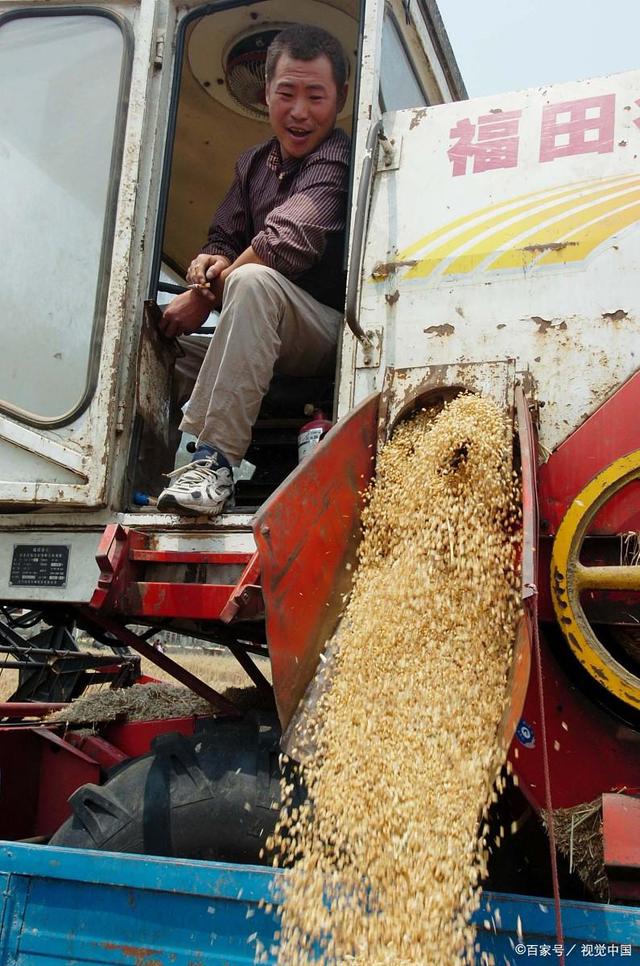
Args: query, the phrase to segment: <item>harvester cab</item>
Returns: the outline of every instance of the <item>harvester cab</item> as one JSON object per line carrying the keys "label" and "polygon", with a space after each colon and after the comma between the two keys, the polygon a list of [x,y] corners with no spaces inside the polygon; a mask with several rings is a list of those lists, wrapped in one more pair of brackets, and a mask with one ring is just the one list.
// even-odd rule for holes
{"label": "harvester cab", "polygon": [[[0,596],[11,608],[46,611],[53,625],[66,628],[91,601],[95,616],[174,622],[252,620],[262,613],[252,514],[297,465],[299,431],[318,408],[329,421],[340,416],[334,399],[350,350],[332,379],[276,379],[258,420],[247,459],[256,472],[245,472],[237,487],[236,507],[214,524],[154,511],[154,500],[176,464],[190,459],[178,429],[181,411],[217,321],[214,312],[200,333],[179,343],[163,338],[157,326],[160,307],[186,287],[185,270],[206,239],[208,222],[231,182],[237,156],[271,135],[264,100],[264,59],[269,42],[292,17],[286,3],[270,0],[253,4],[175,5],[164,1],[125,7],[107,2],[89,10],[73,4],[45,11],[35,3],[1,3],[5,133],[3,192],[6,260],[4,361],[0,365],[0,445],[3,468],[0,498],[2,529]],[[383,111],[445,101],[465,95],[439,17],[425,8],[408,21],[401,4],[306,1],[296,7],[296,21],[323,26],[341,40],[349,62],[349,97],[337,121],[353,142],[352,228],[351,323],[355,329],[363,242],[374,166],[372,134]],[[31,279],[34,261],[47,265],[47,283],[36,297]]]}
{"label": "harvester cab", "polygon": [[[296,3],[295,20],[322,25],[341,40],[350,62],[350,96],[338,121],[353,142],[345,321],[334,382],[275,382],[258,419],[247,459],[256,473],[238,483],[238,506],[214,522],[158,513],[151,500],[176,460],[178,417],[192,358],[202,355],[216,318],[186,348],[164,341],[156,327],[158,307],[179,290],[241,151],[269,136],[263,97],[265,47],[292,15],[285,1],[113,4],[49,6],[0,0],[0,62],[3,115],[5,336],[0,364],[0,506],[1,649],[22,672],[15,700],[69,700],[105,673],[126,684],[138,673],[129,647],[171,670],[223,714],[237,714],[226,700],[148,644],[155,631],[165,628],[228,647],[263,693],[271,687],[250,656],[269,656],[279,722],[257,729],[255,787],[268,797],[260,770],[304,698],[350,582],[364,491],[392,427],[417,408],[464,391],[490,395],[513,419],[523,498],[523,619],[514,665],[512,701],[504,727],[521,792],[535,811],[562,809],[640,785],[637,747],[640,688],[637,633],[640,443],[634,417],[640,396],[634,341],[638,328],[638,74],[630,74],[468,101],[435,5],[425,0],[306,0]],[[126,749],[83,744],[90,791],[75,798],[76,822],[96,845],[114,847],[122,799],[98,788],[106,766],[148,750],[152,732]],[[13,829],[16,809],[0,805],[4,837],[52,834],[66,805],[41,803]],[[310,457],[296,467],[298,431],[318,406],[336,424]],[[76,628],[122,652],[79,670],[73,634]],[[28,738],[5,737],[11,762],[24,741],[44,772],[52,738],[36,727]],[[193,748],[181,742],[164,752],[185,773],[196,774]],[[546,713],[553,797],[545,799],[541,731]],[[232,722],[220,756],[249,735]],[[51,690],[65,666],[71,675],[63,694]],[[43,619],[36,648],[24,629]],[[529,675],[533,657],[543,676]]]}
{"label": "harvester cab", "polygon": [[[50,6],[1,1],[0,12],[3,135],[4,361],[0,363],[0,447],[3,469],[0,490],[0,666],[20,674],[1,716],[15,722],[76,698],[93,685],[127,686],[140,678],[140,653],[170,672],[230,719],[242,711],[149,642],[162,629],[230,649],[264,699],[273,703],[272,686],[254,659],[269,656],[265,614],[266,582],[288,565],[276,543],[282,531],[298,562],[306,560],[305,593],[316,570],[318,547],[300,547],[330,495],[327,486],[338,483],[316,602],[304,618],[315,640],[292,683],[286,654],[273,659],[286,671],[280,704],[283,721],[313,672],[320,616],[325,629],[332,609],[326,607],[354,543],[361,478],[372,475],[371,449],[361,453],[362,427],[343,442],[349,470],[335,472],[340,462],[314,462],[310,481],[296,469],[299,431],[317,408],[335,423],[354,401],[338,402],[338,385],[356,370],[350,328],[334,379],[274,381],[255,428],[248,459],[256,473],[239,481],[235,508],[215,521],[156,512],[154,500],[177,461],[189,458],[176,427],[195,372],[216,325],[214,313],[199,333],[179,344],[162,338],[156,322],[162,305],[185,287],[187,266],[204,242],[210,217],[229,186],[238,155],[271,135],[264,100],[264,64],[267,45],[293,15],[284,0],[174,4],[167,1]],[[465,95],[437,10],[425,4],[408,17],[403,3],[306,0],[296,5],[295,21],[323,26],[341,41],[349,64],[349,96],[337,123],[353,138],[348,325],[356,332],[364,240],[384,112],[454,100]],[[17,725],[3,731],[0,768],[13,770],[16,760],[29,760],[24,779],[0,796],[1,835],[12,838],[52,834],[68,812],[66,798],[82,782],[101,784],[108,768],[145,751],[165,724],[129,740],[110,734],[110,749],[83,741],[81,756],[47,728]],[[256,516],[285,479],[298,480],[295,491],[276,502],[283,515],[273,530]],[[274,619],[291,628],[290,593],[273,608]],[[97,810],[95,792],[75,805],[86,816]],[[79,649],[79,635],[103,648],[99,653]],[[56,782],[44,776],[53,753],[58,761]],[[33,287],[45,264],[46,285]],[[271,761],[266,737],[259,758]],[[257,538],[269,545],[259,554]]]}

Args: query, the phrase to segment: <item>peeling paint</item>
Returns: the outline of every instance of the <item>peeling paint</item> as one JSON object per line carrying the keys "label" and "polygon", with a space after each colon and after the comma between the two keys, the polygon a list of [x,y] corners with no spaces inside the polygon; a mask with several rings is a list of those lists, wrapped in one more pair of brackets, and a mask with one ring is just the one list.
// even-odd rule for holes
{"label": "peeling paint", "polygon": [[618,309],[613,312],[608,312],[602,313],[602,317],[605,321],[618,322],[628,318],[628,312],[622,309]]}
{"label": "peeling paint", "polygon": [[549,243],[532,245],[523,247],[522,251],[536,254],[540,254],[550,252],[556,252],[561,251],[568,247],[576,247],[579,242],[551,242]]}
{"label": "peeling paint", "polygon": [[133,960],[136,966],[162,966],[161,960],[157,957],[157,950],[140,947],[122,945],[111,943],[102,943],[102,947],[106,950],[120,953],[124,956]]}
{"label": "peeling paint", "polygon": [[417,127],[426,115],[427,111],[427,108],[419,108],[414,111],[412,119],[410,123],[410,131]]}
{"label": "peeling paint", "polygon": [[397,271],[398,268],[407,267],[413,267],[417,265],[417,260],[413,259],[399,260],[401,259],[393,261],[376,263],[370,276],[375,279],[382,279],[386,278],[391,274]]}
{"label": "peeling paint", "polygon": [[401,295],[397,289],[392,293],[390,295],[389,293],[385,294],[385,299],[387,303],[391,306],[395,305]]}
{"label": "peeling paint", "polygon": [[567,324],[564,320],[558,324],[554,324],[553,320],[547,319],[537,316],[532,316],[531,319],[538,327],[538,334],[544,334],[550,329],[562,331],[567,330]]}
{"label": "peeling paint", "polygon": [[444,336],[448,336],[454,333],[455,327],[449,323],[445,323],[440,325],[433,325],[428,327],[423,330],[426,334],[432,334],[440,337]]}

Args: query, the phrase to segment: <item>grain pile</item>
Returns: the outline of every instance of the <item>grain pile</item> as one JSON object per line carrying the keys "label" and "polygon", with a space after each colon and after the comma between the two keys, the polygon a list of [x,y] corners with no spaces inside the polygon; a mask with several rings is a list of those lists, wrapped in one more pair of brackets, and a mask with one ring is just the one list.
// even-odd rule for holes
{"label": "grain pile", "polygon": [[323,693],[305,737],[315,749],[302,770],[309,797],[304,805],[286,804],[271,843],[274,865],[295,864],[285,881],[278,963],[294,966],[315,962],[438,966],[475,958],[469,916],[477,904],[486,858],[477,826],[503,756],[496,734],[506,699],[505,687],[519,605],[514,559],[519,527],[511,465],[511,441],[503,417],[492,402],[480,397],[460,396],[438,412],[424,411],[400,426],[379,457],[376,480],[364,516],[364,532],[352,594],[326,662],[330,684]]}
{"label": "grain pile", "polygon": [[93,724],[121,720],[152,720],[195,715],[209,715],[214,713],[210,704],[187,688],[160,682],[119,689],[99,690],[83,695],[64,708],[49,715],[46,720],[50,723],[62,722],[68,725],[79,724]]}

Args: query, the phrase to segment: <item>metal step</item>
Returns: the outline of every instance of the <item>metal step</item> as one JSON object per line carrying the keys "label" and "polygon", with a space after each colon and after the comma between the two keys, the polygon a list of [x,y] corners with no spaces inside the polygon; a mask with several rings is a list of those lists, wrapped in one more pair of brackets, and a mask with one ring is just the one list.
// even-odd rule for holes
{"label": "metal step", "polygon": [[96,554],[100,575],[90,603],[91,608],[104,614],[119,614],[137,618],[220,621],[227,624],[235,620],[254,620],[263,616],[263,604],[259,578],[260,567],[255,545],[243,548],[231,546],[227,534],[205,533],[162,533],[110,524],[105,529]]}

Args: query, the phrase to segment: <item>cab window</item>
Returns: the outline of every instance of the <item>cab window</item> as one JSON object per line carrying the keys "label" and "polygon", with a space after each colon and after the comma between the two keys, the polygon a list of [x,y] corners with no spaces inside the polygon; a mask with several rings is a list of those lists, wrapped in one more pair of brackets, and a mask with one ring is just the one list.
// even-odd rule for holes
{"label": "cab window", "polygon": [[7,16],[0,21],[0,248],[3,253],[3,274],[0,301],[2,313],[2,352],[0,356],[0,409],[36,425],[60,424],[71,419],[89,396],[92,368],[104,311],[105,244],[116,205],[110,192],[117,179],[114,167],[120,107],[120,91],[126,42],[119,23],[107,16],[51,10],[42,15]]}
{"label": "cab window", "polygon": [[380,97],[382,112],[400,110],[428,105],[428,101],[406,48],[394,16],[387,10],[383,23],[380,81]]}

